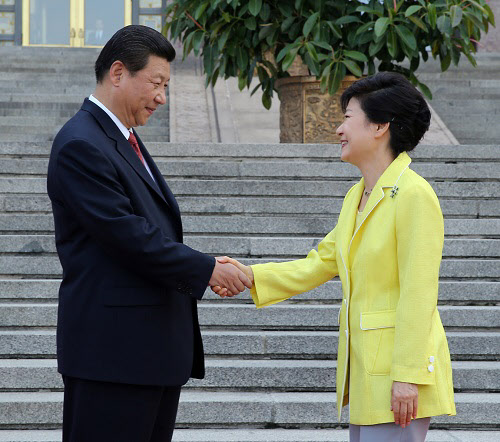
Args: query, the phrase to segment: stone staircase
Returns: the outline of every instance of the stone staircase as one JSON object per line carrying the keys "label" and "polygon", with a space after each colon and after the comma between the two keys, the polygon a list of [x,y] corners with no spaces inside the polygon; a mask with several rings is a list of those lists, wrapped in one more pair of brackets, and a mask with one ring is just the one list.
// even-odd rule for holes
{"label": "stone staircase", "polygon": [[[58,127],[78,109],[84,96],[93,91],[91,64],[97,52],[9,48],[0,49],[0,442],[61,441],[62,383],[55,367],[55,331],[58,287],[61,270],[55,250],[50,202],[46,194],[46,173],[50,142]],[[336,420],[334,384],[338,329],[336,319],[341,297],[340,283],[336,279],[315,290],[269,308],[256,311],[248,294],[222,301],[208,291],[199,308],[207,359],[207,379],[189,382],[182,395],[175,442],[310,442],[347,441],[346,416],[340,425]],[[248,263],[302,258],[335,224],[344,195],[358,177],[357,169],[339,161],[338,145],[272,145],[172,144],[164,142],[169,130],[165,119],[155,115],[156,121],[138,131],[178,199],[183,215],[187,244],[212,255],[228,254]],[[413,168],[431,182],[442,203],[446,236],[441,272],[440,311],[452,354],[458,416],[434,418],[428,442],[461,441],[500,441],[500,145],[464,145],[460,146],[419,146],[414,155]]]}
{"label": "stone staircase", "polygon": [[476,69],[463,56],[458,68],[452,65],[448,71],[442,73],[439,64],[433,60],[421,65],[418,74],[419,79],[428,85],[434,94],[431,104],[449,129],[461,144],[498,144],[500,137],[500,68],[500,53],[480,53],[476,55],[478,65]]}

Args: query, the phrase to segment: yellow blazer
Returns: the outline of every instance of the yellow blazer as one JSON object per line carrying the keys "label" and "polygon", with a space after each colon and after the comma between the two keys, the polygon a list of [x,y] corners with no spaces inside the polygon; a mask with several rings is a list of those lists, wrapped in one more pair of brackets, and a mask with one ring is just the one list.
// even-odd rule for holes
{"label": "yellow blazer", "polygon": [[439,270],[444,238],[443,217],[437,197],[429,184],[408,167],[411,161],[405,151],[395,159],[378,180],[366,204],[361,223],[354,233],[355,218],[364,187],[363,179],[349,190],[344,200],[337,225],[306,258],[289,262],[252,265],[255,283],[251,293],[257,307],[264,307],[312,289],[339,275],[342,283],[343,299],[339,314],[339,334],[336,391],[339,421],[343,405],[349,404],[350,424],[369,425],[395,421],[390,406],[392,381],[397,381],[418,384],[418,418],[447,414],[456,415],[450,357],[447,341],[437,308]]}

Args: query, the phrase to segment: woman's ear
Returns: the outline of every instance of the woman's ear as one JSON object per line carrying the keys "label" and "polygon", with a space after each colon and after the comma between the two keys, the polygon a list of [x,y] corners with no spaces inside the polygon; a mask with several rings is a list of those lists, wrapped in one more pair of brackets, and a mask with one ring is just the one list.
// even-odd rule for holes
{"label": "woman's ear", "polygon": [[376,123],[375,126],[375,135],[374,133],[375,138],[380,138],[386,135],[386,134],[389,135],[389,131],[390,123],[388,122],[386,123]]}

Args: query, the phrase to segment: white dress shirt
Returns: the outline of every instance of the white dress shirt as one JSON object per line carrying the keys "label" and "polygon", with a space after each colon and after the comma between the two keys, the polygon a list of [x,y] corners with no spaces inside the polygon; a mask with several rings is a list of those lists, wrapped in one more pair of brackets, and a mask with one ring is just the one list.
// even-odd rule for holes
{"label": "white dress shirt", "polygon": [[[91,94],[88,99],[101,108],[112,120],[116,125],[128,142],[128,140],[132,131],[132,129],[127,129],[125,125],[103,104],[94,96]],[[147,163],[146,159],[144,159],[144,165],[154,182],[156,182],[150,169]]]}

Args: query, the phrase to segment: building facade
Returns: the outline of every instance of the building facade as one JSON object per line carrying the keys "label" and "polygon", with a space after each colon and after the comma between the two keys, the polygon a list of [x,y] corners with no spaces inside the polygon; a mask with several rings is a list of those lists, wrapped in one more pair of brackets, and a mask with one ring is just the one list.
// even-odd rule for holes
{"label": "building facade", "polygon": [[0,46],[11,45],[67,47],[100,47],[121,27],[131,24],[140,24],[149,26],[161,32],[165,18],[166,0],[0,0]]}

